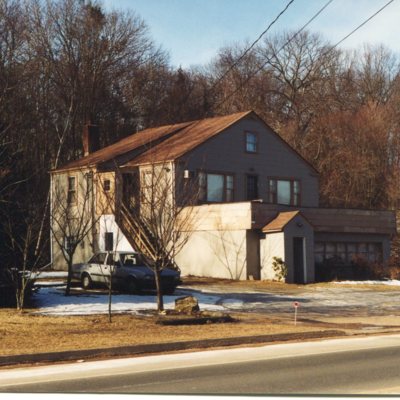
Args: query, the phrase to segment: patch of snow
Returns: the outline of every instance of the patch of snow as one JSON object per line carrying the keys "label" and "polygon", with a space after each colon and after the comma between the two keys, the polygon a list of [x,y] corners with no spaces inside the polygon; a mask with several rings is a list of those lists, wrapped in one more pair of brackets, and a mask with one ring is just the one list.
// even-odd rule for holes
{"label": "patch of snow", "polygon": [[61,286],[65,285],[65,281],[42,281],[42,280],[35,283],[35,287],[52,286]]}
{"label": "patch of snow", "polygon": [[53,278],[67,278],[68,273],[66,272],[68,271],[40,271],[38,272],[32,273],[32,278],[36,279],[41,278],[39,279],[46,278],[48,279]]}
{"label": "patch of snow", "polygon": [[347,285],[345,284],[358,285],[356,284],[363,285],[367,284],[372,285],[385,285],[396,286],[400,286],[400,280],[368,280],[364,281],[343,281],[333,282],[337,284],[342,284]]}
{"label": "patch of snow", "polygon": [[244,302],[242,300],[236,299],[223,299],[221,303],[225,308],[232,309],[243,309]]}
{"label": "patch of snow", "polygon": [[[95,294],[89,293],[65,296],[63,290],[55,288],[45,287],[41,287],[39,292],[33,295],[38,308],[37,313],[51,315],[80,315],[103,314],[108,313],[108,294]],[[129,313],[136,314],[144,310],[156,310],[156,295],[142,295],[114,294],[112,298],[112,313]],[[201,310],[216,311],[223,311],[223,306],[217,305],[219,298],[214,296],[196,295]],[[179,295],[170,296],[166,295],[164,298],[164,305],[165,309],[174,309],[175,305],[175,300]]]}

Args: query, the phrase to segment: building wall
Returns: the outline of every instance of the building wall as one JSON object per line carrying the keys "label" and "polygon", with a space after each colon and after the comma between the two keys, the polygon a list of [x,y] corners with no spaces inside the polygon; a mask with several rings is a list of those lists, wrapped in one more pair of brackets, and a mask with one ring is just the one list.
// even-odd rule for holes
{"label": "building wall", "polygon": [[191,275],[205,277],[212,277],[230,279],[241,279],[243,280],[247,278],[246,241],[247,239],[246,230],[210,230],[208,231],[196,231],[191,234],[186,244],[176,257],[176,262],[181,270],[182,276],[186,276]]}
{"label": "building wall", "polygon": [[285,262],[285,238],[283,232],[279,232],[275,233],[271,233],[264,236],[260,241],[260,251],[261,273],[261,280],[277,280],[276,274],[272,266],[274,256],[275,257],[280,258]]}
{"label": "building wall", "polygon": [[[93,191],[91,183],[88,183],[87,177],[88,169],[81,169],[83,170],[70,171],[52,174],[51,179],[51,211],[50,211],[53,229],[50,233],[51,239],[51,248],[53,268],[57,270],[67,270],[67,263],[63,255],[63,251],[67,236],[75,235],[82,238],[82,228],[77,225],[89,224],[88,233],[78,245],[74,254],[73,262],[82,262],[87,260],[93,252],[93,247],[97,245],[94,240],[96,229],[96,224],[92,223],[93,219],[92,210],[94,210],[95,188]],[[75,200],[70,204],[67,203],[68,193],[68,177],[75,177]]]}
{"label": "building wall", "polygon": [[[249,117],[239,122],[222,133],[209,140],[180,159],[185,164],[187,169],[194,171],[202,169],[212,172],[234,173],[235,183],[235,201],[246,201],[246,175],[258,175],[258,197],[268,202],[268,190],[267,185],[268,177],[281,178],[293,178],[301,180],[301,202],[303,206],[312,207],[317,207],[319,199],[318,176],[313,168],[264,124],[256,118]],[[252,132],[257,134],[258,140],[258,153],[247,153],[245,149],[245,132]]]}
{"label": "building wall", "polygon": [[109,232],[113,233],[113,242],[114,246],[113,251],[134,251],[134,250],[116,223],[115,218],[113,214],[109,215],[105,215],[101,216],[99,223],[99,251],[106,251],[105,240],[105,233]]}

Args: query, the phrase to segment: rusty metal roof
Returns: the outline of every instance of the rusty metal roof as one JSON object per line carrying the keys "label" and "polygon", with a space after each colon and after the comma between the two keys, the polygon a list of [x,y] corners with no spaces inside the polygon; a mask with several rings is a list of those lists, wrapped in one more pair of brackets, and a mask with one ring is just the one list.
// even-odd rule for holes
{"label": "rusty metal roof", "polygon": [[[76,169],[103,164],[109,161],[116,160],[121,167],[133,167],[139,165],[176,160],[178,158],[192,150],[206,141],[212,138],[243,118],[251,115],[265,123],[254,111],[246,111],[228,115],[209,118],[193,121],[147,129],[129,136],[111,145],[92,153],[78,160],[69,163],[52,172],[64,171],[71,169]],[[305,162],[317,173],[316,169],[285,141],[276,133],[277,138],[281,140],[286,146]]]}
{"label": "rusty metal roof", "polygon": [[280,212],[275,218],[262,228],[262,232],[266,233],[271,232],[281,232],[290,221],[295,217],[300,214],[301,216],[300,210],[295,210],[297,211]]}
{"label": "rusty metal roof", "polygon": [[114,159],[119,156],[138,149],[142,147],[144,150],[153,143],[175,134],[175,133],[193,123],[194,122],[187,122],[178,124],[170,125],[147,129],[131,135],[111,145],[94,152],[77,160],[71,162],[53,171],[56,172],[71,169],[76,169],[100,164]]}
{"label": "rusty metal roof", "polygon": [[162,162],[175,160],[196,147],[225,130],[233,124],[243,118],[254,112],[246,111],[225,116],[202,119],[203,120],[194,121],[174,135],[128,162],[124,166],[128,167],[158,162]]}

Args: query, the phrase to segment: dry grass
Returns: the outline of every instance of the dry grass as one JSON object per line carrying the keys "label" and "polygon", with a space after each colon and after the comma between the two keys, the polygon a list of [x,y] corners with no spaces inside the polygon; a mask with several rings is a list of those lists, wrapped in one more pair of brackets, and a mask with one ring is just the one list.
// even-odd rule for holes
{"label": "dry grass", "polygon": [[[193,325],[163,326],[156,323],[157,316],[113,315],[113,322],[109,324],[107,315],[74,316],[47,316],[30,313],[38,310],[27,310],[22,314],[13,309],[0,309],[0,355],[8,355],[25,354],[71,350],[115,347],[129,345],[149,344],[258,335],[262,335],[334,329],[341,329],[346,330],[346,324],[352,323],[386,325],[400,325],[400,320],[395,322],[391,319],[373,319],[369,318],[356,320],[352,318],[319,318],[321,321],[312,321],[300,322],[295,327],[289,315],[280,315],[268,316],[250,313],[230,314],[239,321],[234,323],[219,323],[203,325]],[[185,279],[185,286],[229,286],[233,290],[266,290],[270,292],[281,292],[288,293],[303,292],[309,288],[318,287],[322,288],[339,287],[334,283],[323,283],[308,285],[290,285],[277,282],[255,281],[235,281],[219,279],[201,278],[190,277]],[[369,290],[400,290],[400,287],[367,285],[354,285],[354,288]]]}
{"label": "dry grass", "polygon": [[312,331],[322,329],[306,325],[294,327],[293,323],[287,322],[277,322],[263,316],[241,314],[236,323],[220,323],[201,325],[164,326],[156,324],[156,316],[142,317],[130,315],[113,315],[113,322],[109,324],[107,315],[75,316],[61,317],[37,315],[26,312],[22,314],[14,310],[4,308],[0,313],[0,355],[10,355],[82,349],[102,348],[131,345],[208,339],[295,332]]}

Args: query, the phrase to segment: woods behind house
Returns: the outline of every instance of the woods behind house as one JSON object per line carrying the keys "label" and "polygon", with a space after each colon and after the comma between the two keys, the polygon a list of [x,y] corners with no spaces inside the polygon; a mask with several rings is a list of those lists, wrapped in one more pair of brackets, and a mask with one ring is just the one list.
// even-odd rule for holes
{"label": "woods behind house", "polygon": [[75,0],[49,1],[2,0],[0,4],[0,235],[2,266],[45,265],[50,262],[48,246],[49,218],[49,170],[83,156],[81,136],[83,127],[89,120],[101,127],[98,146],[102,147],[144,128],[252,109],[320,172],[320,194],[321,206],[376,209],[395,209],[399,198],[400,130],[400,80],[399,55],[382,46],[345,51],[335,47],[318,33],[303,31],[286,45],[293,32],[285,32],[267,37],[237,62],[247,48],[247,42],[222,48],[209,64],[185,69],[171,66],[167,53],[152,40],[150,27],[135,13],[106,11],[100,3]]}

